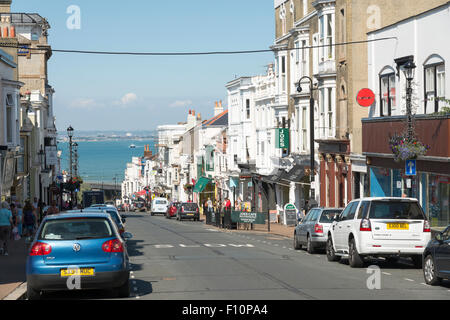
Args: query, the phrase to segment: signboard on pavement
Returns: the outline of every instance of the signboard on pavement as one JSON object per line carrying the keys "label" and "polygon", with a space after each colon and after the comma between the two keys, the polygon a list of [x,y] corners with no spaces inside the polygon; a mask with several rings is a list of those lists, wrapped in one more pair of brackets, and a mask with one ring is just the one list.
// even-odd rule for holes
{"label": "signboard on pavement", "polygon": [[246,212],[236,211],[232,211],[231,214],[231,218],[232,222],[243,223],[261,224],[265,224],[265,222],[267,215],[266,213]]}
{"label": "signboard on pavement", "polygon": [[287,225],[296,225],[297,219],[297,209],[295,205],[293,204],[286,204],[284,208],[284,224]]}

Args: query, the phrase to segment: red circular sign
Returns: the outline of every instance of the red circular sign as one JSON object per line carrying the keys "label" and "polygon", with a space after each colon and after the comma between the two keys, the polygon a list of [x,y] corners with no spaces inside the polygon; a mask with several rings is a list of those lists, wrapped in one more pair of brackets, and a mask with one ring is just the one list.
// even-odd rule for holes
{"label": "red circular sign", "polygon": [[359,91],[356,99],[359,105],[363,107],[370,107],[375,101],[375,95],[372,90],[366,88]]}

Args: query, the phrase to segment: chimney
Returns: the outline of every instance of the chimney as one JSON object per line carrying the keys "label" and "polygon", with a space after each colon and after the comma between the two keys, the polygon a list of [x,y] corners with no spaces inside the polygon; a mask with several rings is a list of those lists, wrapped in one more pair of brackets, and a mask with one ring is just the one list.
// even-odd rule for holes
{"label": "chimney", "polygon": [[10,13],[11,11],[11,6],[12,0],[0,0],[0,13]]}
{"label": "chimney", "polygon": [[223,111],[222,102],[220,99],[219,105],[217,101],[216,100],[214,111],[214,116],[216,116],[222,113]]}
{"label": "chimney", "polygon": [[200,121],[201,121],[201,115],[199,112],[197,115],[197,120]]}

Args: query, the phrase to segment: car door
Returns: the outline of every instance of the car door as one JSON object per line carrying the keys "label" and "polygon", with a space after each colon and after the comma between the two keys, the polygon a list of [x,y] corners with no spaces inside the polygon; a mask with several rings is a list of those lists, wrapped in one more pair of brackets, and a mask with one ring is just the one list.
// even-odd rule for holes
{"label": "car door", "polygon": [[310,223],[317,210],[318,209],[312,209],[307,215],[305,220],[304,223],[301,224],[301,227],[299,237],[299,241],[304,244],[306,243],[307,239],[307,234],[309,226]]}
{"label": "car door", "polygon": [[305,230],[306,230],[305,227],[308,220],[311,216],[312,215],[314,210],[310,210],[305,216],[302,221],[297,227],[297,238],[300,243],[303,243],[304,241],[303,239],[306,233]]}
{"label": "car door", "polygon": [[435,253],[435,261],[436,267],[439,273],[440,273],[448,278],[450,277],[450,226],[443,234],[442,238],[443,242],[441,244],[437,245]]}
{"label": "car door", "polygon": [[342,232],[343,234],[343,227],[346,220],[346,218],[349,213],[352,206],[351,202],[344,210],[339,217],[338,221],[334,223],[332,227],[333,231],[334,239],[334,243],[336,250],[342,250],[344,247],[342,239],[343,239]]}
{"label": "car door", "polygon": [[352,227],[354,223],[355,217],[360,201],[355,201],[351,203],[350,209],[343,222],[340,237],[341,235],[341,242],[343,246],[344,249],[348,249],[348,242],[349,236],[352,230]]}

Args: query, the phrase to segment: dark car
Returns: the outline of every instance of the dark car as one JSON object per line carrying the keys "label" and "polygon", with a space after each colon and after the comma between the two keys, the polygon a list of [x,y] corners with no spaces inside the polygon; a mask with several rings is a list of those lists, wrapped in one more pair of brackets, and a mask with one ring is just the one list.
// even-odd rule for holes
{"label": "dark car", "polygon": [[423,254],[423,267],[424,277],[427,284],[432,285],[437,285],[441,283],[442,279],[450,279],[450,226],[448,226],[446,230],[439,234],[433,239],[429,242]]}
{"label": "dark car", "polygon": [[198,205],[195,203],[186,202],[180,204],[177,211],[177,220],[188,219],[193,219],[194,221],[198,221],[200,220],[199,209]]}
{"label": "dark car", "polygon": [[[130,293],[129,284],[130,266],[126,243],[119,234],[117,229],[109,214],[102,212],[79,212],[47,216],[43,221],[36,234],[30,249],[26,264],[27,294],[29,300],[39,299],[41,291],[70,290],[68,279],[73,276],[79,276],[79,286],[75,289],[110,289],[116,292],[121,297],[128,297]],[[125,233],[124,238],[131,239],[131,234]]]}
{"label": "dark car", "polygon": [[179,207],[181,203],[179,202],[174,202],[169,205],[169,206],[166,213],[166,218],[171,219],[169,218],[176,217],[177,215],[177,214]]}
{"label": "dark car", "polygon": [[[125,227],[126,219],[119,214],[118,210],[114,207],[109,207],[105,206],[103,207],[90,207],[85,209],[84,208],[82,212],[95,212],[102,211],[107,212],[115,223],[121,235],[125,232]],[[72,212],[77,212],[76,210],[74,211],[69,211]]]}
{"label": "dark car", "polygon": [[145,203],[146,202],[136,202],[135,205],[135,210],[139,211],[140,212],[145,212],[147,209]]}

